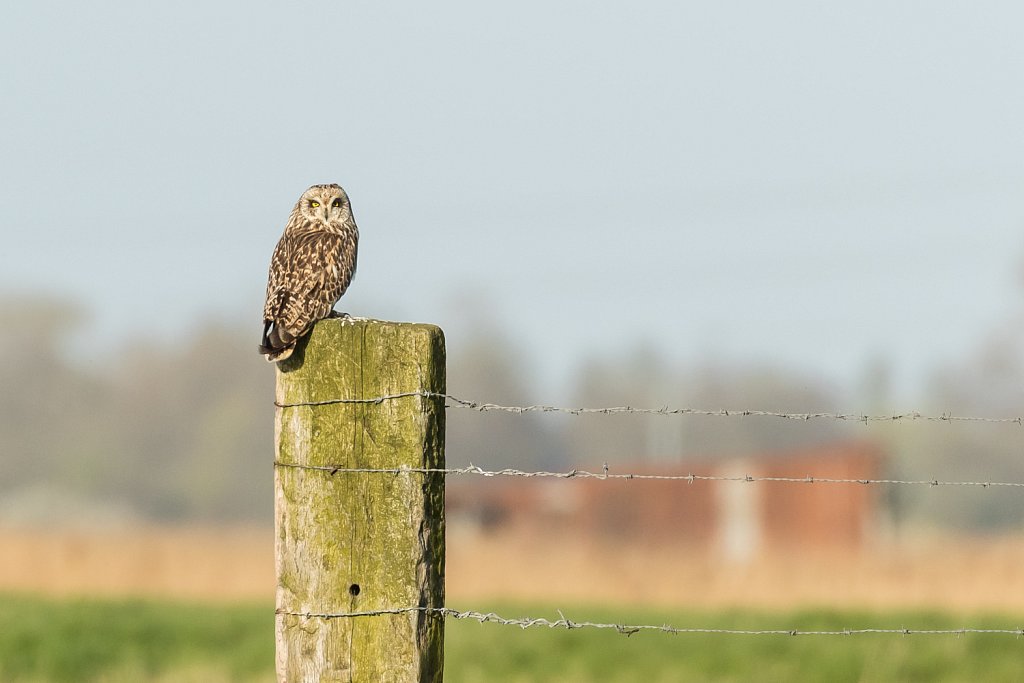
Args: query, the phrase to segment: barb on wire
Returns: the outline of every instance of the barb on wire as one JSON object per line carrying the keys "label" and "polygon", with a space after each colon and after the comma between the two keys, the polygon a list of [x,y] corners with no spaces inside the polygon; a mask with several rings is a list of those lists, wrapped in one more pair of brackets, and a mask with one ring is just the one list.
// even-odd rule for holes
{"label": "barb on wire", "polygon": [[483,412],[498,411],[518,414],[533,413],[558,413],[575,415],[590,414],[631,414],[730,417],[765,417],[801,421],[819,420],[823,419],[864,423],[873,422],[921,421],[950,423],[957,422],[1002,423],[1024,426],[1024,416],[999,418],[975,416],[957,416],[950,413],[928,415],[916,411],[889,415],[873,415],[858,413],[810,412],[806,413],[743,409],[743,410],[682,408],[638,408],[627,406],[587,408],[571,408],[546,405],[502,405],[467,400],[445,393],[425,391],[411,391],[366,398],[339,398],[316,401],[284,403],[274,402],[277,408],[310,407],[343,404],[378,404],[391,400],[410,397],[442,399],[446,401],[446,408],[462,408]]}
{"label": "barb on wire", "polygon": [[280,616],[291,616],[306,619],[322,619],[326,620],[402,614],[421,612],[461,620],[473,620],[482,623],[493,623],[525,629],[539,627],[552,628],[613,630],[628,637],[642,631],[654,631],[671,634],[770,635],[799,636],[847,636],[873,634],[896,635],[943,635],[992,634],[1024,636],[1024,629],[996,629],[974,628],[935,629],[883,628],[868,628],[833,630],[772,629],[761,630],[687,627],[677,627],[669,625],[634,625],[570,620],[558,609],[560,618],[556,620],[544,618],[506,618],[492,612],[462,611],[449,608],[407,607],[401,608],[335,613],[296,612],[278,609],[275,613]]}
{"label": "barb on wire", "polygon": [[601,473],[575,469],[564,472],[536,471],[526,471],[515,469],[486,470],[474,465],[460,468],[418,468],[408,467],[384,468],[354,468],[329,465],[322,466],[274,461],[275,467],[328,472],[332,475],[340,473],[415,474],[437,474],[446,476],[473,475],[488,477],[503,477],[616,480],[646,480],[679,481],[690,483],[701,481],[790,483],[799,484],[850,484],[873,485],[917,485],[933,487],[946,486],[978,487],[982,488],[999,487],[1024,488],[1024,482],[972,481],[946,481],[935,479],[905,480],[897,479],[868,479],[815,477],[811,476],[799,477],[739,475],[728,476],[724,475],[611,473],[607,465]]}

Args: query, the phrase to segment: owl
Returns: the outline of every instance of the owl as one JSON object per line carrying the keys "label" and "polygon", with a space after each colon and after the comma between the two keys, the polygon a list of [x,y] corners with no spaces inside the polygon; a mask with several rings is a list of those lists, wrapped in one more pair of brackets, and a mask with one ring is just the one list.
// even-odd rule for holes
{"label": "owl", "polygon": [[337,184],[313,185],[303,193],[293,209],[271,260],[263,317],[264,329],[259,351],[271,362],[283,361],[293,353],[297,341],[309,332],[318,320],[334,316],[333,306],[346,291],[355,273],[358,238],[358,232],[347,193]]}

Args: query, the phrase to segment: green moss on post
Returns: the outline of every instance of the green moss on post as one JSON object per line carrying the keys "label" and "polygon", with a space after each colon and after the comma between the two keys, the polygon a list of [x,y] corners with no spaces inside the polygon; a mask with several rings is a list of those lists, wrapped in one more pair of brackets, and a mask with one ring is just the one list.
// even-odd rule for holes
{"label": "green moss on post", "polygon": [[[409,396],[376,403],[354,403],[277,408],[276,425],[277,460],[285,466],[275,467],[276,565],[278,578],[276,640],[278,681],[290,683],[333,682],[441,683],[443,672],[443,616],[421,612],[327,619],[303,617],[285,613],[331,614],[444,605],[444,479],[442,475],[336,472],[303,469],[286,465],[335,466],[346,468],[444,468],[444,399]],[[278,366],[276,400],[280,405],[339,399],[363,399],[414,391],[445,392],[445,354],[443,334],[436,326],[367,320],[328,319],[317,324],[306,344]]]}

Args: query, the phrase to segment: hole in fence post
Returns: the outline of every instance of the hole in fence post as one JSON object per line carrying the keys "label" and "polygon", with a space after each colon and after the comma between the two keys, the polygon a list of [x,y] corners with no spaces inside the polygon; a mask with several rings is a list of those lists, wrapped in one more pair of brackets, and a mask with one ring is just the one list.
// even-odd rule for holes
{"label": "hole in fence post", "polygon": [[354,597],[359,595],[361,590],[359,584],[351,584],[348,590],[349,594]]}

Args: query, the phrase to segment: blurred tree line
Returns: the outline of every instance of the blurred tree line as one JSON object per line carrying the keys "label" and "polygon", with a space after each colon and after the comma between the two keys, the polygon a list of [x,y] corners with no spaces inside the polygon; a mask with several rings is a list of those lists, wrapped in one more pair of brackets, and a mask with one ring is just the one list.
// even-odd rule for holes
{"label": "blurred tree line", "polygon": [[[273,369],[254,352],[259,330],[209,322],[183,333],[173,344],[137,341],[100,353],[69,342],[86,322],[78,309],[53,298],[0,296],[0,348],[6,361],[0,368],[0,521],[109,523],[135,520],[269,523],[272,517]],[[779,419],[680,416],[516,414],[451,409],[448,414],[447,458],[450,466],[474,464],[490,468],[554,469],[614,467],[641,462],[660,463],[759,453],[854,438],[879,439],[890,453],[890,475],[909,478],[1024,481],[1024,460],[1017,451],[1024,432],[1018,425],[900,423],[863,425],[824,420],[797,422]],[[568,387],[571,407],[620,405],[773,410],[788,412],[899,412],[888,404],[884,363],[868,369],[864,387],[843,391],[792,369],[713,363],[692,367],[675,366],[652,348],[639,347],[622,356],[581,360]],[[1014,416],[1024,414],[1024,324],[1012,324],[960,365],[937,372],[918,409],[941,413]],[[516,345],[513,336],[492,321],[482,320],[467,335],[449,339],[448,392],[467,399],[517,405],[552,401],[539,395],[530,360]],[[893,512],[900,521],[987,530],[1021,525],[1024,507],[1013,489],[921,489],[887,489]],[[95,356],[109,360],[81,362]]]}
{"label": "blurred tree line", "polygon": [[[922,424],[876,426],[876,435],[896,457],[893,463],[894,474],[907,477],[981,482],[1024,482],[1024,427],[1016,423],[951,422],[930,425]],[[1024,317],[1014,316],[984,337],[971,355],[934,372],[924,392],[920,410],[930,414],[967,417],[1015,418],[1024,416]],[[942,492],[932,487],[899,490],[893,501],[899,516],[920,524],[927,522],[965,530],[1016,528],[1024,527],[1024,499],[1019,488],[943,487]]]}
{"label": "blurred tree line", "polygon": [[[273,374],[253,351],[251,340],[239,330],[213,323],[184,333],[171,344],[135,342],[114,350],[69,346],[84,320],[75,307],[54,300],[22,298],[0,302],[0,315],[7,323],[0,332],[0,346],[7,360],[0,368],[0,444],[5,459],[0,474],[0,515],[10,518],[27,517],[34,520],[116,519],[127,516],[165,520],[189,518],[224,520],[268,519],[273,435]],[[113,361],[81,361],[98,357]]]}

